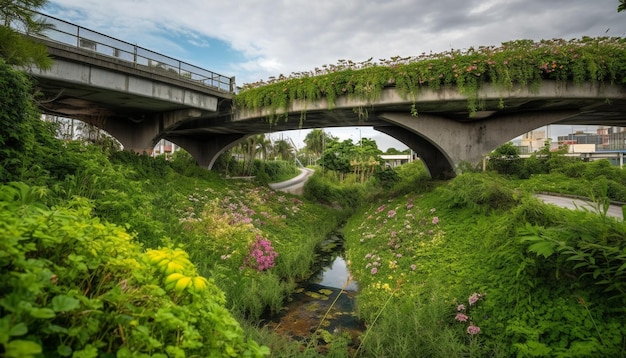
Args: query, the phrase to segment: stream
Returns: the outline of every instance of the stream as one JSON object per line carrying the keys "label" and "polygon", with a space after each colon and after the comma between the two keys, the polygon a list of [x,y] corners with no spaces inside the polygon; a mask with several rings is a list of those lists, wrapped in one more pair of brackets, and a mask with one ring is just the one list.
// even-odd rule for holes
{"label": "stream", "polygon": [[342,256],[343,252],[343,238],[337,234],[333,234],[326,240],[322,244],[318,254],[319,269],[312,275],[308,281],[300,283],[294,292],[289,298],[282,312],[272,318],[266,323],[267,327],[282,335],[287,336],[299,341],[307,340],[317,333],[318,345],[323,349],[328,342],[328,332],[332,335],[346,335],[350,337],[352,344],[358,345],[358,337],[366,329],[356,315],[356,296],[358,289],[358,284],[352,280],[345,260]]}

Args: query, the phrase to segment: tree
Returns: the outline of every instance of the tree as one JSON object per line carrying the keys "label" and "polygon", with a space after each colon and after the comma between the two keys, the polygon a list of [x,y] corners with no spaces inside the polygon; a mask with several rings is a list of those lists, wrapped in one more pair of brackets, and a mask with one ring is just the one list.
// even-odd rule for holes
{"label": "tree", "polygon": [[275,142],[274,141],[273,150],[273,154],[283,160],[289,160],[292,156],[292,147],[286,140],[282,139]]}
{"label": "tree", "polygon": [[488,169],[497,171],[498,173],[508,175],[519,174],[522,167],[522,162],[519,157],[519,150],[511,141],[495,149],[490,155],[489,161],[487,165]]}
{"label": "tree", "polygon": [[324,147],[325,143],[330,143],[334,138],[328,134],[321,129],[314,129],[308,133],[304,140],[305,146],[305,150],[313,154],[318,158],[320,158],[324,152],[325,148]]}
{"label": "tree", "polygon": [[322,159],[322,166],[327,169],[335,171],[340,174],[340,180],[343,180],[345,174],[350,173],[350,162],[355,146],[352,139],[345,140],[340,143],[337,139],[333,139],[326,143],[326,147]]}
{"label": "tree", "polygon": [[41,35],[45,30],[51,27],[42,20],[37,18],[35,11],[46,5],[47,0],[0,0],[0,55],[7,64],[21,66],[25,66],[33,64],[40,68],[45,69],[50,68],[52,64],[52,60],[48,57],[46,46],[35,42],[22,34],[34,34]]}
{"label": "tree", "polygon": [[617,11],[620,12],[625,11],[626,9],[626,0],[619,0],[620,4],[618,7]]}

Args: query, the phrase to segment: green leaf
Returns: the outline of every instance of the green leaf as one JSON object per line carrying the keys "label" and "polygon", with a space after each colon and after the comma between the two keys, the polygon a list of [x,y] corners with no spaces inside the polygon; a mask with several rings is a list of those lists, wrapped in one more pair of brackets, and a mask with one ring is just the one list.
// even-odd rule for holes
{"label": "green leaf", "polygon": [[42,353],[42,348],[38,343],[30,341],[24,340],[14,340],[5,345],[5,357],[10,358],[8,357],[25,358],[29,357]]}
{"label": "green leaf", "polygon": [[52,300],[52,307],[55,312],[67,312],[75,309],[79,307],[81,303],[77,299],[64,295],[56,295]]}
{"label": "green leaf", "polygon": [[547,258],[553,254],[554,254],[554,247],[553,243],[546,241],[542,242],[537,242],[533,244],[528,247],[528,251],[536,253],[537,255],[541,255]]}
{"label": "green leaf", "polygon": [[72,348],[66,345],[61,345],[57,348],[57,352],[60,356],[67,357],[71,355],[73,351]]}
{"label": "green leaf", "polygon": [[44,319],[53,318],[57,315],[55,313],[52,309],[46,308],[32,308],[30,311],[31,316],[35,318]]}
{"label": "green leaf", "polygon": [[12,336],[21,336],[27,333],[28,332],[28,328],[26,324],[22,322],[21,322],[13,326],[9,332],[9,335]]}

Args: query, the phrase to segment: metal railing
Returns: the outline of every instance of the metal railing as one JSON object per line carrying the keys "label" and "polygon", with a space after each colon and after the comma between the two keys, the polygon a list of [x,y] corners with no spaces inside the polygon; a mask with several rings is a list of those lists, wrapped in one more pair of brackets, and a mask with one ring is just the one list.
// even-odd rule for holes
{"label": "metal railing", "polygon": [[65,21],[42,13],[37,13],[50,27],[37,36],[29,34],[31,36],[65,44],[131,63],[134,68],[146,67],[152,70],[167,76],[174,76],[180,79],[203,85],[222,91],[234,93],[235,85],[235,78],[225,76],[141,47]]}

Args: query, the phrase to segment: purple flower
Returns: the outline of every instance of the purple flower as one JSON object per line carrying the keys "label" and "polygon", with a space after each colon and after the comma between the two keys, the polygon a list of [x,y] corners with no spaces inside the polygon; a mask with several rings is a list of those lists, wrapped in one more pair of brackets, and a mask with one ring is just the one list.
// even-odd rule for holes
{"label": "purple flower", "polygon": [[371,270],[371,274],[374,275],[378,272],[378,269],[375,267],[374,266]]}
{"label": "purple flower", "polygon": [[479,333],[480,331],[480,327],[476,326],[472,324],[470,324],[467,329],[467,333],[471,335],[474,335]]}
{"label": "purple flower", "polygon": [[396,211],[394,210],[389,210],[387,214],[387,217],[390,218],[394,217],[396,215]]}
{"label": "purple flower", "polygon": [[468,316],[462,313],[457,313],[455,317],[456,320],[460,322],[466,322],[468,320]]}
{"label": "purple flower", "polygon": [[434,225],[438,224],[439,220],[439,218],[437,217],[433,217],[432,222],[432,224],[436,224]]}

